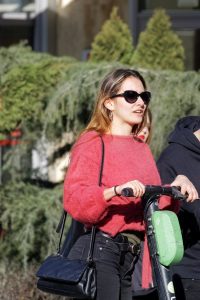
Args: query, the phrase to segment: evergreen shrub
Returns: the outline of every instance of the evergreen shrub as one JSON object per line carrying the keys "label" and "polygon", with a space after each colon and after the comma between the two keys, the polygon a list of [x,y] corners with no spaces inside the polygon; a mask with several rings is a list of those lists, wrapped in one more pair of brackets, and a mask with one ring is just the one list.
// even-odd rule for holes
{"label": "evergreen shrub", "polygon": [[198,91],[200,88],[200,73],[193,71],[184,72],[170,71],[161,71],[157,72],[150,71],[146,77],[148,81],[148,85],[152,93],[152,100],[150,105],[153,115],[153,137],[151,143],[151,148],[156,159],[167,144],[167,138],[169,134],[173,129],[178,119],[185,116],[193,115],[200,116],[200,99],[198,95]]}
{"label": "evergreen shrub", "polygon": [[169,17],[163,9],[157,9],[152,16],[148,22],[146,30],[140,33],[138,44],[132,58],[132,64],[148,69],[161,70],[169,69],[173,70],[177,70],[181,71],[184,70],[184,59],[185,57],[183,45],[181,40],[176,33],[172,31],[171,26],[171,22]]}
{"label": "evergreen shrub", "polygon": [[8,70],[12,69],[12,68],[17,66],[28,65],[44,61],[44,60],[48,60],[52,61],[53,60],[58,61],[62,60],[64,64],[68,64],[76,61],[76,59],[75,58],[66,56],[57,58],[54,56],[47,53],[43,53],[32,51],[31,47],[27,45],[26,41],[23,41],[18,44],[10,46],[11,47],[0,47],[0,76],[8,72]]}
{"label": "evergreen shrub", "polygon": [[[200,100],[199,96],[200,80],[200,73],[193,71],[184,72],[176,71],[157,71],[141,69],[137,68],[146,79],[148,88],[152,93],[152,100],[150,106],[152,110],[154,123],[153,137],[151,147],[156,158],[166,144],[167,135],[173,127],[178,118],[188,115],[200,115]],[[126,68],[131,66],[113,63],[108,64],[104,63],[94,64],[88,63],[80,63],[71,67],[71,72],[72,76],[58,86],[44,113],[45,119],[49,121],[47,125],[48,132],[53,133],[59,124],[59,132],[72,131],[76,135],[86,124],[89,118],[95,101],[98,84],[104,75],[113,69],[121,67]],[[65,107],[66,122],[68,126],[59,123],[60,117],[60,107]]]}
{"label": "evergreen shrub", "polygon": [[110,18],[104,23],[102,28],[100,32],[96,35],[92,44],[92,47],[90,55],[90,61],[97,62],[105,61],[112,62],[110,61],[120,62],[124,64],[129,64],[133,54],[134,49],[132,35],[127,24],[123,22],[118,14],[118,8],[114,7],[111,13]]}
{"label": "evergreen shrub", "polygon": [[23,182],[13,182],[1,187],[0,194],[0,216],[2,229],[1,230],[0,255],[0,274],[6,267],[16,265],[27,270],[29,263],[37,263],[44,259],[49,254],[56,251],[57,244],[59,239],[59,235],[55,231],[59,221],[62,211],[62,186],[58,186],[53,188],[46,188]]}
{"label": "evergreen shrub", "polygon": [[[28,122],[30,127],[37,122],[37,127],[31,129],[34,130],[37,128],[42,129],[39,125],[43,110],[47,104],[47,100],[63,75],[64,70],[66,70],[69,65],[76,60],[68,58],[58,58],[45,54],[41,54],[35,53],[29,49],[20,45],[18,49],[17,46],[8,48],[7,53],[4,48],[0,50],[0,68],[1,79],[0,84],[0,90],[2,110],[0,112],[0,131],[8,132],[17,126],[21,126],[21,123]],[[4,71],[2,75],[1,71]]]}

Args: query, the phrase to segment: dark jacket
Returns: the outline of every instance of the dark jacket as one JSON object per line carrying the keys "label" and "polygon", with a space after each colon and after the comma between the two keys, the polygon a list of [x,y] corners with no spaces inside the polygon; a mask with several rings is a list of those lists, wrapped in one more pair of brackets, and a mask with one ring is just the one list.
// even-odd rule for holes
{"label": "dark jacket", "polygon": [[[168,140],[169,144],[167,148],[162,152],[158,160],[157,164],[163,184],[171,183],[177,175],[181,174],[187,176],[195,186],[200,196],[200,142],[193,133],[200,128],[200,116],[192,116],[180,119],[177,123],[173,132],[169,136]],[[178,215],[182,230],[185,248],[185,251],[183,259],[179,264],[173,267],[174,272],[178,274],[183,278],[191,278],[200,279],[200,201],[197,200],[192,203],[182,202],[180,211]]]}

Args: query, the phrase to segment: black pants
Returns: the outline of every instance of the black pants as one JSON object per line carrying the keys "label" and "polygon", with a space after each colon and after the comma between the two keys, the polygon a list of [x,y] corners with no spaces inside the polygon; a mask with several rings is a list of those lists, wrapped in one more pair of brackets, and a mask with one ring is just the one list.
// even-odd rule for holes
{"label": "black pants", "polygon": [[178,300],[200,300],[200,280],[196,279],[182,278],[182,279],[177,275],[175,275],[173,281],[174,279],[174,283],[177,299]]}
{"label": "black pants", "polygon": [[[131,252],[127,251],[120,251],[120,244],[124,243],[123,236],[119,234],[117,239],[113,239],[108,237],[103,236],[99,231],[96,234],[95,242],[94,253],[93,257],[96,263],[97,279],[97,293],[96,300],[131,300],[132,298],[131,278],[133,270],[133,266],[134,256]],[[89,247],[90,237],[90,232],[82,236],[78,239],[68,255],[68,258],[75,259],[83,259],[87,257]]]}

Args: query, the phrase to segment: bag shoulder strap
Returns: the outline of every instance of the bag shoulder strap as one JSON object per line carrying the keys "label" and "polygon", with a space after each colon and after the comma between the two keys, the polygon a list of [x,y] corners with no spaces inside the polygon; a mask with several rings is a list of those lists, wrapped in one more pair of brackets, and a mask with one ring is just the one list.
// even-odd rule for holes
{"label": "bag shoulder strap", "polygon": [[[57,253],[60,253],[62,241],[66,219],[67,215],[67,211],[63,210],[59,223],[56,229],[56,232],[60,234],[58,246]],[[101,159],[99,175],[98,181],[98,185],[101,186],[102,182],[103,168],[104,164],[104,160],[105,148],[103,139],[101,135],[100,134],[101,144]],[[89,250],[88,255],[87,261],[91,262],[93,261],[93,255],[95,236],[96,230],[96,226],[92,226],[91,237]]]}
{"label": "bag shoulder strap", "polygon": [[67,213],[65,210],[63,210],[60,220],[57,226],[56,231],[58,233],[60,233],[61,230],[61,235],[64,229],[65,221],[66,221]]}
{"label": "bag shoulder strap", "polygon": [[100,134],[101,144],[102,150],[101,154],[102,152],[101,159],[100,170],[99,175],[99,179],[98,183],[100,187],[102,183],[103,168],[104,164],[104,162],[105,148],[103,139],[101,135]]}
{"label": "bag shoulder strap", "polygon": [[[96,226],[94,226],[96,225],[92,226],[91,237],[90,241],[90,245],[88,255],[87,260],[89,263],[93,263],[93,254],[95,238],[96,230]],[[105,148],[103,139],[101,135],[100,135],[102,150],[101,160],[99,176],[99,180],[98,185],[101,186],[102,182],[103,168],[104,164],[104,160]]]}

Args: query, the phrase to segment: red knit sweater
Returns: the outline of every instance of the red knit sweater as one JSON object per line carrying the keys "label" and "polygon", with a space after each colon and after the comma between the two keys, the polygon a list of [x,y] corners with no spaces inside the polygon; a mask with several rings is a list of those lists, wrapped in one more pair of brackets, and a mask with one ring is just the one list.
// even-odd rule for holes
{"label": "red knit sweater", "polygon": [[[144,231],[143,212],[140,198],[129,197],[129,198],[116,196],[108,201],[104,200],[103,190],[136,179],[140,181],[144,184],[159,185],[161,182],[155,163],[148,145],[133,138],[133,136],[123,136],[103,135],[105,147],[105,154],[102,181],[102,186],[98,187],[98,180],[102,153],[101,142],[100,138],[96,132],[92,131],[82,135],[72,149],[70,165],[64,183],[64,208],[77,220],[83,223],[90,228],[92,224],[96,224],[99,229],[113,236],[120,232],[131,230]],[[166,208],[170,209],[172,205],[170,197],[162,197],[160,200],[160,208]],[[148,287],[148,278],[143,280],[144,286]],[[145,272],[149,278],[148,272],[145,268]],[[148,263],[147,256],[144,263]],[[175,201],[173,206],[178,206]]]}

